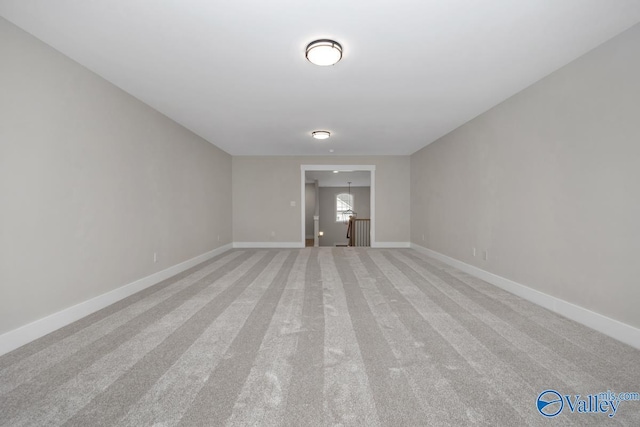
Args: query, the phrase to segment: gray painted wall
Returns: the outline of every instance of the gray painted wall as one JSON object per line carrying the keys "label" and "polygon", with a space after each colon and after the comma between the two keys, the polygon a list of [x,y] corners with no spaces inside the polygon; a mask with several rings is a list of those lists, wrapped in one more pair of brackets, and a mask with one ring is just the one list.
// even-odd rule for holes
{"label": "gray painted wall", "polygon": [[[344,244],[348,243],[346,236],[347,226],[343,222],[335,222],[336,196],[341,193],[348,193],[348,187],[320,187],[320,218],[319,223],[320,229],[324,234],[320,241],[320,246],[335,246],[336,243]],[[354,197],[355,210],[358,218],[366,219],[370,217],[370,187],[351,187],[351,193]]]}
{"label": "gray painted wall", "polygon": [[315,211],[315,184],[305,184],[305,230],[306,238],[310,239],[314,238],[314,221],[313,219]]}
{"label": "gray painted wall", "polygon": [[[376,165],[375,177],[376,201],[376,240],[380,242],[408,242],[410,233],[409,202],[410,163],[409,156],[234,156],[232,160],[233,164],[233,242],[301,242],[301,164],[322,165]],[[296,203],[295,207],[290,206],[291,201]]]}
{"label": "gray painted wall", "polygon": [[[231,242],[231,160],[230,156],[46,45],[0,18],[0,250],[0,334],[102,294]],[[153,252],[158,254],[157,264],[153,262]]]}
{"label": "gray painted wall", "polygon": [[[411,156],[411,241],[470,264],[636,327],[640,327],[640,119],[640,26],[636,26],[601,46]],[[485,262],[481,256],[483,250],[489,250],[489,259]],[[472,247],[477,247],[478,256],[472,256]]]}

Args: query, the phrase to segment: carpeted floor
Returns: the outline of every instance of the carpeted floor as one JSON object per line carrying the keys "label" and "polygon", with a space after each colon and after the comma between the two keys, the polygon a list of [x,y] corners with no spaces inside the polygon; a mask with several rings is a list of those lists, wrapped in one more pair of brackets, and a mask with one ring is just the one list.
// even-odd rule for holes
{"label": "carpeted floor", "polygon": [[[604,413],[579,414],[575,397],[604,392],[640,392],[640,352],[409,249],[306,248],[291,250],[234,250],[94,314],[0,358],[0,425],[147,426],[278,426],[298,426],[577,425],[640,425],[640,401],[621,401],[613,418]],[[547,419],[537,411],[537,397],[548,388],[570,396],[558,417]]]}

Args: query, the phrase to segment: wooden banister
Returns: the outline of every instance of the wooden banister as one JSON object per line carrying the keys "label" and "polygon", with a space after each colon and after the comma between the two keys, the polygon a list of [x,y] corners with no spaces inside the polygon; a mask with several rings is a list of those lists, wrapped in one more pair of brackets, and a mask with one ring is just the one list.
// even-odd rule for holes
{"label": "wooden banister", "polygon": [[370,219],[366,219],[356,218],[351,217],[349,221],[349,246],[370,246]]}

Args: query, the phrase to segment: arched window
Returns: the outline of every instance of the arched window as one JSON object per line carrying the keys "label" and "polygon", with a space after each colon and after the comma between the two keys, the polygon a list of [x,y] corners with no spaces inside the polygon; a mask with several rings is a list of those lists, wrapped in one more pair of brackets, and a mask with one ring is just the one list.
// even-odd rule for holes
{"label": "arched window", "polygon": [[353,214],[354,199],[353,195],[346,193],[341,193],[336,196],[336,222],[345,222],[349,220],[349,216]]}

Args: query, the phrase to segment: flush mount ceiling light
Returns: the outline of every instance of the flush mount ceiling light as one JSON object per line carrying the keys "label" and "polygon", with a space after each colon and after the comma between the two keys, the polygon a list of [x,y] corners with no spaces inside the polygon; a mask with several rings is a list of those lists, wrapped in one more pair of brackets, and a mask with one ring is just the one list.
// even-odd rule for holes
{"label": "flush mount ceiling light", "polygon": [[342,57],[342,46],[338,43],[332,40],[324,39],[311,42],[306,49],[306,58],[313,64],[321,66],[326,66],[333,65],[340,61]]}
{"label": "flush mount ceiling light", "polygon": [[331,135],[329,131],[319,130],[318,131],[314,131],[312,132],[312,136],[314,139],[325,140],[323,139],[328,139],[330,136]]}

